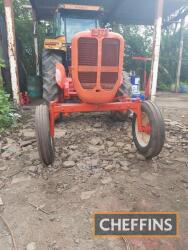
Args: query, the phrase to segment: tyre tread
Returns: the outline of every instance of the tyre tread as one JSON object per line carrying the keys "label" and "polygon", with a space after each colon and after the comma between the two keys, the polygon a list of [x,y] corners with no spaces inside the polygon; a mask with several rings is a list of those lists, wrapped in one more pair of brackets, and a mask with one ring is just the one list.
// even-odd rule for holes
{"label": "tyre tread", "polygon": [[52,140],[51,142],[49,123],[49,113],[47,105],[39,105],[41,106],[37,106],[35,114],[35,125],[37,140],[39,155],[41,160],[45,166],[47,166],[53,163],[54,159],[54,146]]}
{"label": "tyre tread", "polygon": [[52,50],[43,49],[42,59],[42,63],[43,81],[43,99],[48,103],[57,99],[58,98],[59,88],[56,82],[55,77],[55,68],[56,64],[61,63],[62,61],[61,55],[57,54]]}
{"label": "tyre tread", "polygon": [[133,140],[139,152],[140,153],[146,157],[146,159],[150,159],[158,155],[161,151],[163,147],[165,139],[165,127],[163,118],[161,113],[159,109],[156,104],[155,104],[150,101],[144,101],[142,104],[142,112],[144,109],[144,112],[148,112],[148,116],[150,116],[150,119],[152,123],[152,129],[150,141],[146,147],[142,147],[139,143],[136,137],[135,129],[136,119],[136,115],[134,115],[133,119],[133,123],[132,127],[133,131]]}

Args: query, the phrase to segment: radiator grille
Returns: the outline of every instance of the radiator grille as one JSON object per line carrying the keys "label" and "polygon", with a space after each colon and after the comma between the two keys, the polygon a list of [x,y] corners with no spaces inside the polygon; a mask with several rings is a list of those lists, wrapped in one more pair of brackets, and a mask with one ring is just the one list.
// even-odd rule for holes
{"label": "radiator grille", "polygon": [[[110,38],[104,38],[102,41],[102,51],[98,51],[98,39],[94,38],[83,37],[78,39],[78,66],[80,66],[80,70],[78,73],[78,78],[81,85],[84,89],[92,89],[96,87],[97,81],[97,73],[100,78],[100,84],[102,89],[110,90],[113,89],[118,79],[118,71],[120,47],[120,42],[118,39]],[[99,70],[100,65],[98,65],[98,56],[101,56],[101,69]],[[117,67],[117,72],[113,68],[111,73],[110,71],[110,67]],[[104,70],[103,67],[109,67],[108,72],[105,72],[105,68]]]}
{"label": "radiator grille", "polygon": [[118,79],[118,74],[117,72],[113,73],[115,72],[104,72],[102,73],[101,74],[101,87],[104,89],[113,89],[113,86],[114,88],[116,82]]}
{"label": "radiator grille", "polygon": [[84,89],[93,89],[95,87],[97,80],[97,72],[79,72],[78,74],[79,80],[81,84]]}
{"label": "radiator grille", "polygon": [[118,66],[119,62],[119,55],[120,45],[120,41],[116,39],[112,39],[106,38],[104,40],[103,38],[102,51],[102,66]]}
{"label": "radiator grille", "polygon": [[78,63],[79,65],[92,66],[97,66],[98,52],[98,43],[97,39],[93,38],[80,38],[78,42]]}
{"label": "radiator grille", "polygon": [[[81,66],[97,66],[98,58],[98,42],[96,38],[86,38],[82,37],[84,38],[80,38],[78,42],[78,65]],[[96,86],[97,78],[97,72],[80,72],[79,71],[78,76],[80,83],[84,89],[92,89]]]}

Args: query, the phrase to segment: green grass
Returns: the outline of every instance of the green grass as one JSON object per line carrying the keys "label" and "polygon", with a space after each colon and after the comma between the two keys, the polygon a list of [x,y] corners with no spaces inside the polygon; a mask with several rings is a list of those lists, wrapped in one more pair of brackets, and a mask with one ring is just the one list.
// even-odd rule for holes
{"label": "green grass", "polygon": [[7,129],[12,125],[14,124],[14,118],[12,104],[11,106],[9,95],[5,93],[4,89],[1,86],[0,89],[0,133],[4,132]]}
{"label": "green grass", "polygon": [[163,83],[159,83],[157,87],[158,90],[163,91],[170,91],[170,85],[165,84]]}

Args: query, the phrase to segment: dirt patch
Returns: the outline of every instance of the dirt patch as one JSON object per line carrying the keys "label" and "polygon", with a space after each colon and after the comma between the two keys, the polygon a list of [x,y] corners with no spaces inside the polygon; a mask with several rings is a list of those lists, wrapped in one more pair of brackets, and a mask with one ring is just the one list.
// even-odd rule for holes
{"label": "dirt patch", "polygon": [[[188,198],[188,109],[185,104],[188,96],[163,94],[158,97],[157,101],[165,117],[167,136],[165,146],[160,156],[148,161],[138,154],[132,142],[131,123],[112,122],[107,114],[78,114],[65,119],[63,123],[56,125],[56,161],[53,167],[44,169],[39,162],[34,131],[34,106],[24,111],[25,121],[20,130],[1,139],[0,194],[3,203],[0,207],[2,217],[6,219],[13,233],[18,249],[35,249],[39,250],[54,249],[65,250],[78,249],[82,250],[89,249],[130,249],[148,250],[173,249],[188,249],[187,220]],[[92,214],[97,211],[179,211],[181,216],[181,236],[179,240],[153,240],[93,239],[92,232]],[[0,247],[6,250],[5,243],[11,245],[10,234],[4,235],[5,228],[0,221]]]}

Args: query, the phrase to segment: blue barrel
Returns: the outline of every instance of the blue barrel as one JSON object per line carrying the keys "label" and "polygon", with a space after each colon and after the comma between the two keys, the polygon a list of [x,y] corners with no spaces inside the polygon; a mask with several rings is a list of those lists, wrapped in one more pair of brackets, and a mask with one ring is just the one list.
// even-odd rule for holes
{"label": "blue barrel", "polygon": [[30,98],[41,98],[42,96],[42,81],[40,77],[38,76],[29,76],[28,79],[28,94]]}
{"label": "blue barrel", "polygon": [[145,99],[145,97],[142,93],[141,95],[140,88],[140,78],[135,75],[132,75],[130,78],[130,79],[132,86],[132,98],[139,98],[144,101]]}
{"label": "blue barrel", "polygon": [[187,93],[188,88],[187,87],[185,84],[181,83],[179,89],[179,93]]}
{"label": "blue barrel", "polygon": [[134,76],[131,76],[132,91],[132,94],[135,95],[140,95],[140,78],[136,76],[132,75]]}

